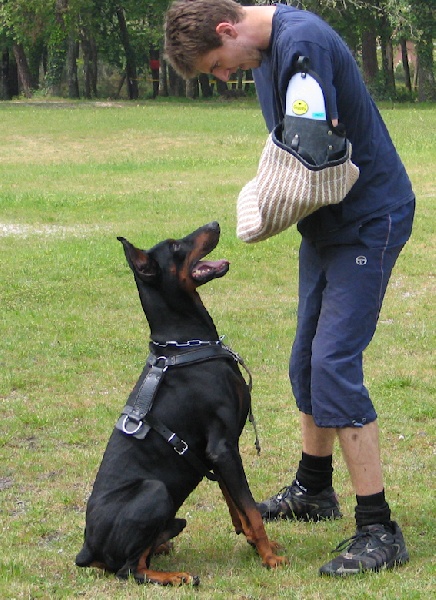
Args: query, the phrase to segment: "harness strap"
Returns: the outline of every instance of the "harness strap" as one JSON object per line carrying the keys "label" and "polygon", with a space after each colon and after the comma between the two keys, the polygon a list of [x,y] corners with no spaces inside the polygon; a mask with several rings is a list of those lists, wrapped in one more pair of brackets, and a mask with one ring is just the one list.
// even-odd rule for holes
{"label": "harness strap", "polygon": [[[245,370],[248,376],[248,389],[251,396],[252,386],[252,377],[251,373],[246,364],[240,355],[232,350],[229,346],[223,345],[223,346]],[[261,450],[256,421],[252,410],[251,399],[250,400],[248,418],[252,425],[255,435],[255,447],[258,455],[260,454]]]}
{"label": "harness strap", "polygon": [[[248,373],[249,381],[247,385],[250,393],[252,388],[252,378],[251,374],[241,357],[227,346],[223,345],[221,341],[213,343],[187,344],[188,349],[166,356],[156,354],[156,343],[150,342],[150,348],[151,352],[139,379],[128,399],[126,404],[116,424],[116,428],[125,434],[140,439],[144,439],[151,428],[158,432],[167,442],[171,444],[176,452],[190,462],[202,476],[214,481],[218,479],[189,448],[188,444],[165,426],[162,422],[150,413],[156,395],[167,368],[199,363],[213,359],[222,358],[232,359],[239,363]],[[256,424],[250,401],[249,410],[249,419],[253,426],[255,433],[255,445],[258,455],[260,452],[260,447]]]}
{"label": "harness strap", "polygon": [[231,353],[221,346],[211,346],[185,350],[184,352],[167,356],[159,356],[154,353],[152,348],[152,352],[147,359],[145,366],[138,383],[130,395],[115,428],[128,435],[132,435],[139,439],[144,439],[150,429],[149,425],[144,421],[144,417],[150,412],[159,387],[167,368],[182,366],[188,364],[194,364],[217,358],[231,358]]}
{"label": "harness strap", "polygon": [[176,435],[177,434],[168,429],[161,421],[152,414],[148,414],[145,418],[145,422],[164,438],[174,449],[177,454],[184,457],[202,476],[206,476],[210,481],[217,481],[217,477],[190,449],[187,443]]}
{"label": "harness strap", "polygon": [[[134,398],[132,398],[133,392],[128,401],[116,426],[124,433],[128,435],[134,435],[142,440],[146,435],[150,428],[143,420],[145,415],[150,411],[159,386],[166,370],[166,367],[162,368],[155,365],[149,365],[148,360],[146,366],[141,376],[142,382]],[[143,376],[145,371],[145,378]]]}

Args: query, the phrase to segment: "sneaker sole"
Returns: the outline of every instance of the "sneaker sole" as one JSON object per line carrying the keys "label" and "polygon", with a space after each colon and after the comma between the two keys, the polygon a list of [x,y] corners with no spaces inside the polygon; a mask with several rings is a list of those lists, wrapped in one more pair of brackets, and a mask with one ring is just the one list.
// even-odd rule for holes
{"label": "sneaker sole", "polygon": [[398,566],[400,566],[409,562],[409,555],[406,549],[406,551],[389,563],[384,563],[381,567],[369,568],[367,569],[363,568],[358,570],[354,569],[341,568],[334,571],[323,570],[322,566],[319,570],[319,575],[323,576],[338,577],[345,577],[351,575],[355,575],[367,572],[374,572],[376,573],[385,570],[390,570]]}
{"label": "sneaker sole", "polygon": [[340,511],[336,511],[332,510],[329,514],[315,513],[314,514],[308,513],[302,515],[298,515],[295,513],[283,513],[285,512],[280,513],[276,516],[271,516],[267,514],[263,515],[262,516],[263,521],[269,522],[281,520],[288,520],[308,522],[315,521],[313,522],[341,519],[343,515]]}

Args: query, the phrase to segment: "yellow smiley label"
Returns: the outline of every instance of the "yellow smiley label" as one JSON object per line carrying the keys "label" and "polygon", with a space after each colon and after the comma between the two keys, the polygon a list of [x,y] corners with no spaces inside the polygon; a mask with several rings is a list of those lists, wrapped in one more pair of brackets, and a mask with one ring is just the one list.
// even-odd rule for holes
{"label": "yellow smiley label", "polygon": [[292,105],[292,111],[297,115],[303,115],[308,112],[309,107],[306,101],[302,100],[295,100]]}

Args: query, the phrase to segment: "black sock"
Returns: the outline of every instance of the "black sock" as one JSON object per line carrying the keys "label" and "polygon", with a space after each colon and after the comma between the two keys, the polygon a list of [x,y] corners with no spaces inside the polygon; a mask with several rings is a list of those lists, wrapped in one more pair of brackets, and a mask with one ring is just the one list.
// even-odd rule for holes
{"label": "black sock", "polygon": [[332,486],[332,475],[333,471],[332,462],[332,455],[321,457],[310,455],[303,452],[296,475],[296,479],[301,487],[303,487],[307,491],[309,495],[316,495],[326,488]]}
{"label": "black sock", "polygon": [[376,524],[390,525],[391,521],[390,517],[391,513],[389,506],[385,499],[385,493],[383,489],[381,492],[367,496],[356,496],[357,505],[355,509],[355,515],[357,527]]}

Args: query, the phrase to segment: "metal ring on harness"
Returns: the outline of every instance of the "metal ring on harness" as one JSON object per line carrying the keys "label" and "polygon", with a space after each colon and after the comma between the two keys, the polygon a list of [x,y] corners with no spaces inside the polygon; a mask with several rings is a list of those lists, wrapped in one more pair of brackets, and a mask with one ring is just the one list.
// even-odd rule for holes
{"label": "metal ring on harness", "polygon": [[131,420],[129,416],[130,415],[126,415],[122,423],[122,431],[128,435],[132,435],[136,434],[140,430],[143,425],[143,421],[141,419],[138,423],[137,427],[133,430],[127,430],[126,427],[127,422]]}

